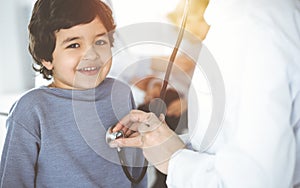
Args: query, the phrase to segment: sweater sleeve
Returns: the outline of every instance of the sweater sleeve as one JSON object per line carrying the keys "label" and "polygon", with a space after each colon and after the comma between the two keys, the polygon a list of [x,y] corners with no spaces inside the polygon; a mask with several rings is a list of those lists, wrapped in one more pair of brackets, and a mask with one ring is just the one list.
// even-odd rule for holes
{"label": "sweater sleeve", "polygon": [[0,187],[35,187],[36,171],[37,167],[36,167],[39,149],[39,140],[36,136],[31,133],[22,125],[9,118],[7,121],[7,128],[8,126],[7,134],[2,154],[1,162],[0,177]]}

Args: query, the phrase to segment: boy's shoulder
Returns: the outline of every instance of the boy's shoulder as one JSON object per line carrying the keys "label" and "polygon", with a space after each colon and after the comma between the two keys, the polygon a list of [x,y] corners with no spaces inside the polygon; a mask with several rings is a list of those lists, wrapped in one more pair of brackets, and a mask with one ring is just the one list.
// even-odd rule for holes
{"label": "boy's shoulder", "polygon": [[45,86],[40,86],[42,87],[34,88],[33,88],[27,91],[22,94],[21,95],[17,101],[17,102],[22,103],[34,103],[32,102],[37,101],[37,98],[42,97],[45,92],[45,91],[47,87]]}
{"label": "boy's shoulder", "polygon": [[38,106],[39,106],[43,103],[43,98],[47,98],[45,96],[45,91],[44,91],[46,87],[38,87],[40,88],[35,88],[31,89],[20,95],[20,96],[12,105],[9,112],[8,119],[9,121],[9,119],[22,124],[24,125],[28,125],[36,121],[38,121],[40,112]]}
{"label": "boy's shoulder", "polygon": [[31,111],[32,108],[41,102],[45,95],[45,88],[44,86],[37,88],[36,88],[31,89],[22,94],[21,95],[15,102],[12,106],[10,110],[10,112],[15,111]]}

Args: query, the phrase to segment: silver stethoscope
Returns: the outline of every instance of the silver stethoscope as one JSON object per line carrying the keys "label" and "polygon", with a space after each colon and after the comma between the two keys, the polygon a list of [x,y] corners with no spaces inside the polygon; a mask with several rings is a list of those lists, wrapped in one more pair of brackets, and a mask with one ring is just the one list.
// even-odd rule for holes
{"label": "silver stethoscope", "polygon": [[[166,92],[170,76],[174,61],[176,57],[180,45],[182,41],[188,15],[189,9],[189,0],[186,0],[185,3],[184,11],[181,24],[180,29],[175,46],[174,45],[173,50],[171,56],[170,56],[167,68],[164,78],[163,83],[163,85],[160,92],[160,97],[157,99],[152,101],[153,108],[151,108],[151,112],[153,112],[158,118],[161,113],[166,114],[166,106],[164,101],[166,96]],[[145,158],[141,174],[136,178],[133,177],[128,170],[127,166],[128,166],[126,161],[125,154],[122,148],[118,147],[117,150],[118,156],[124,172],[127,177],[131,182],[136,184],[140,182],[142,180],[146,173],[148,164],[148,162]],[[124,138],[125,136],[123,132],[123,131],[112,132],[112,127],[114,126],[110,127],[106,133],[106,140],[107,144],[119,138]],[[112,6],[111,0],[107,0],[108,4]]]}

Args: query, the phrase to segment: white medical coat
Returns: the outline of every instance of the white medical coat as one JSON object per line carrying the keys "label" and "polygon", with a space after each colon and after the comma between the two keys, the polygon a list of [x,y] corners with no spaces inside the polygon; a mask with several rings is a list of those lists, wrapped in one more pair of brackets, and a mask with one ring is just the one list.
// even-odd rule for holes
{"label": "white medical coat", "polygon": [[200,146],[208,126],[213,100],[209,88],[202,85],[204,77],[198,67],[195,71],[190,92],[189,103],[189,124],[190,128],[189,137],[193,150],[184,149],[177,152],[173,155],[169,163],[167,182],[168,186],[181,188],[185,187],[214,188],[218,187],[235,188],[287,188],[300,183],[300,165],[299,161],[300,151],[300,40],[300,0],[211,0],[205,16],[211,27],[204,43],[209,49],[216,61],[222,74],[225,86],[225,97],[226,103],[222,127],[212,145],[208,150],[202,152]]}

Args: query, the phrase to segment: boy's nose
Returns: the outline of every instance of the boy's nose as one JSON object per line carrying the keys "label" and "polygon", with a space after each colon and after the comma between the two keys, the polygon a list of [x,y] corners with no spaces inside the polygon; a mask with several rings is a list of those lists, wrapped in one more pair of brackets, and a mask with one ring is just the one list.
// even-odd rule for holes
{"label": "boy's nose", "polygon": [[88,60],[94,60],[99,58],[100,56],[98,52],[96,50],[94,46],[92,46],[89,48],[88,49],[85,54],[83,59]]}

